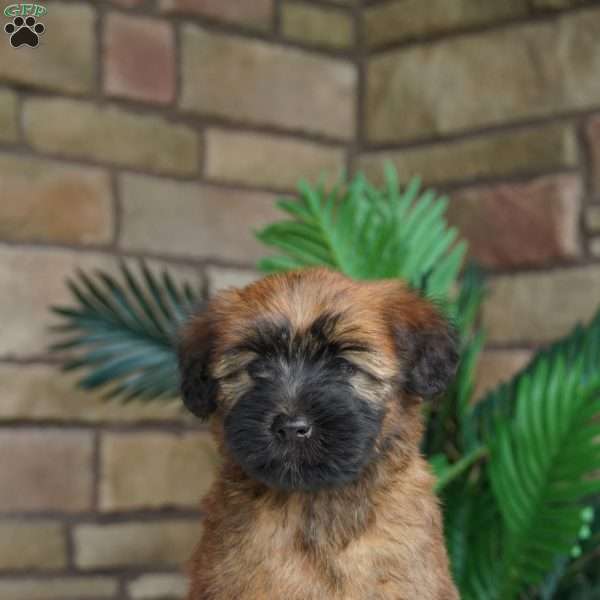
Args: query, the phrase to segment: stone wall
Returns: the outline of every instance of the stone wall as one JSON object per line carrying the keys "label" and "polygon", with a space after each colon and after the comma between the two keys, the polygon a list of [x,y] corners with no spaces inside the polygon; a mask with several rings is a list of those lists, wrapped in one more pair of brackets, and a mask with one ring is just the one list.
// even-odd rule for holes
{"label": "stone wall", "polygon": [[114,269],[117,257],[144,257],[195,283],[207,296],[222,286],[250,281],[262,250],[250,232],[275,217],[273,201],[277,194],[294,191],[297,178],[335,177],[340,171],[361,168],[377,180],[384,157],[395,162],[403,179],[415,174],[451,195],[450,216],[470,240],[473,254],[490,269],[492,290],[484,315],[490,346],[481,363],[480,391],[523,364],[537,345],[565,332],[577,319],[589,318],[600,298],[600,10],[596,3],[564,0],[387,0],[361,3],[350,0],[71,0],[47,3],[46,30],[38,49],[11,48],[6,37],[0,40],[0,520],[0,596],[3,600],[134,599],[181,598],[184,586],[180,568],[201,531],[197,501],[209,485],[216,459],[205,429],[183,415],[177,403],[120,406],[74,389],[74,377],[57,374],[55,357],[49,355],[48,306],[68,301],[64,280],[77,267]]}
{"label": "stone wall", "polygon": [[361,16],[361,77],[358,166],[372,177],[381,177],[381,160],[392,160],[403,180],[415,174],[451,196],[449,217],[470,242],[471,254],[491,272],[491,292],[482,317],[488,333],[488,348],[481,362],[479,393],[524,364],[533,348],[567,332],[577,320],[588,319],[600,303],[600,78],[600,3],[571,0],[378,0],[366,3]]}

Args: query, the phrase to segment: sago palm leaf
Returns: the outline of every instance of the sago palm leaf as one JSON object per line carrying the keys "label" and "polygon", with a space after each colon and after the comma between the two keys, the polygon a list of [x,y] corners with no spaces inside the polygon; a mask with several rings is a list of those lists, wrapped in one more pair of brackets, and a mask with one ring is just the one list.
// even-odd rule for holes
{"label": "sago palm leaf", "polygon": [[[508,383],[500,386],[491,392],[470,411],[465,411],[459,430],[463,440],[463,451],[467,457],[478,452],[478,448],[485,448],[485,442],[495,437],[497,423],[511,423],[515,418],[518,403],[517,390],[523,395],[523,379],[534,380],[539,376],[538,366],[544,362],[553,364],[560,360],[570,369],[576,363],[580,364],[582,384],[597,376],[600,360],[600,311],[587,326],[579,325],[568,335],[536,354],[535,358]],[[482,581],[490,572],[489,561],[496,551],[486,554],[485,549],[492,542],[486,537],[479,541],[486,547],[478,548],[478,540],[468,540],[470,527],[465,527],[457,515],[465,511],[472,501],[469,482],[474,476],[484,482],[488,479],[487,461],[483,469],[477,466],[467,473],[468,477],[454,483],[442,493],[443,502],[453,507],[446,511],[446,529],[449,551],[453,564],[461,572],[470,575],[461,587],[465,598],[479,598],[486,597],[481,591]],[[582,582],[576,571],[582,563],[587,565],[586,554],[592,555],[597,547],[585,542],[582,546],[583,555],[574,567],[569,560],[569,551],[557,559],[544,583],[544,590],[548,590],[551,586],[564,588],[560,578],[563,570],[573,584]],[[468,522],[474,532],[486,531],[488,527],[478,523],[476,512],[472,512]],[[469,388],[472,378],[460,373],[456,383],[459,388]],[[469,354],[468,348],[462,356],[463,371],[468,370]],[[498,520],[502,516],[492,497],[491,507],[495,507]],[[468,557],[459,551],[466,547]],[[448,481],[447,475],[439,481]],[[546,410],[544,393],[544,407],[539,410]],[[600,522],[593,525],[600,529]],[[458,464],[465,461],[463,456]],[[594,582],[595,577],[587,577]],[[560,597],[566,598],[564,591]],[[543,598],[553,598],[544,594]],[[497,567],[498,561],[493,559]]]}
{"label": "sago palm leaf", "polygon": [[[502,526],[500,533],[481,530],[471,552],[481,553],[481,548],[491,547],[490,535],[500,540],[501,554],[489,554],[483,559],[497,565],[497,576],[484,583],[486,595],[469,596],[503,600],[514,600],[528,587],[539,584],[558,559],[568,553],[577,540],[582,523],[582,509],[590,496],[600,492],[600,480],[595,474],[600,468],[600,424],[597,419],[600,414],[600,378],[585,378],[583,359],[567,365],[564,355],[538,358],[534,367],[519,379],[514,398],[513,418],[495,418],[486,435],[489,450],[488,475]],[[475,569],[470,569],[473,581],[467,582],[466,589],[474,589],[474,583],[479,577]]]}
{"label": "sago palm leaf", "polygon": [[356,279],[375,279],[399,277],[424,290],[429,296],[445,300],[457,279],[464,259],[466,245],[463,241],[456,243],[458,231],[447,226],[444,216],[448,200],[438,197],[431,191],[421,192],[419,180],[414,178],[401,192],[394,169],[389,166],[386,170],[386,185],[381,190],[371,186],[361,174],[344,187],[336,187],[327,193],[321,185],[315,188],[304,182],[299,185],[300,196],[297,201],[282,200],[277,205],[291,218],[269,225],[257,233],[258,238],[266,244],[279,250],[283,255],[265,258],[258,264],[264,272],[278,272],[300,267],[322,265],[336,269]]}
{"label": "sago palm leaf", "polygon": [[75,355],[65,360],[63,368],[67,370],[85,368],[89,371],[78,384],[85,389],[104,388],[106,397],[120,397],[126,400],[136,398],[148,400],[161,397],[172,398],[178,396],[178,376],[174,345],[177,329],[199,299],[199,295],[188,284],[178,285],[165,269],[159,276],[155,275],[145,263],[140,262],[137,276],[125,262],[120,262],[121,280],[100,269],[91,275],[78,271],[75,277],[67,282],[75,303],[75,307],[53,307],[53,312],[62,318],[63,323],[53,328],[64,336],[63,340],[53,345],[51,349],[57,352],[68,352]]}
{"label": "sago palm leaf", "polygon": [[475,407],[473,415],[476,427],[484,434],[497,418],[509,418],[514,414],[515,402],[515,393],[521,378],[534,371],[539,362],[562,356],[568,365],[575,360],[581,361],[582,371],[582,376],[585,381],[596,375],[600,362],[600,309],[587,325],[577,324],[569,334],[537,352],[532,361],[516,374],[511,381],[499,386],[487,394]]}

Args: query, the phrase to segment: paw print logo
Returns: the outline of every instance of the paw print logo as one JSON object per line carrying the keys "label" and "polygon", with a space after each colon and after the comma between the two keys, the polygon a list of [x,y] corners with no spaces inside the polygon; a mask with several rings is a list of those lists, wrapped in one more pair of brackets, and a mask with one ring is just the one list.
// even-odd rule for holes
{"label": "paw print logo", "polygon": [[12,22],[5,25],[5,32],[10,35],[10,42],[12,46],[16,48],[20,46],[25,45],[32,47],[36,47],[39,42],[39,36],[45,32],[45,26],[41,23],[37,22],[34,16],[28,16],[25,20],[20,16],[16,16]]}

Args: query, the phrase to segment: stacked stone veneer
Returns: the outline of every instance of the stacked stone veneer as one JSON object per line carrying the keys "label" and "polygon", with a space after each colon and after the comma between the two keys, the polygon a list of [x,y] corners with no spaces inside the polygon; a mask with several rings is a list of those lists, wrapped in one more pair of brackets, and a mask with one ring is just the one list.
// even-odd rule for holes
{"label": "stacked stone veneer", "polygon": [[491,292],[483,315],[490,345],[481,362],[480,392],[525,363],[534,347],[567,331],[576,320],[589,318],[600,301],[600,8],[597,3],[562,0],[388,0],[360,3],[349,0],[77,0],[47,3],[46,32],[38,49],[12,48],[6,36],[0,39],[0,496],[0,597],[4,600],[135,599],[182,598],[184,582],[179,570],[199,535],[198,500],[209,484],[217,461],[205,430],[183,416],[176,403],[119,406],[74,389],[72,376],[58,375],[49,346],[49,306],[69,300],[63,280],[78,267],[115,269],[116,257],[142,256],[194,282],[207,296],[220,287],[252,280],[254,262],[263,252],[251,232],[278,215],[272,204],[278,194],[293,191],[298,177],[335,179],[342,171],[361,169],[378,180],[384,158],[395,163],[403,180],[415,174],[451,196],[450,218],[471,242],[472,253],[491,271]]}

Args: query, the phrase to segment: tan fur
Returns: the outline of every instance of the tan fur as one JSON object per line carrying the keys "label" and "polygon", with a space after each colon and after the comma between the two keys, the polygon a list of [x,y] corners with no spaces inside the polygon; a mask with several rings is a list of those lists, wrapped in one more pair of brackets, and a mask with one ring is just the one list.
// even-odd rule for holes
{"label": "tan fur", "polygon": [[[450,578],[439,507],[433,492],[433,478],[418,449],[422,431],[420,398],[401,396],[393,382],[402,379],[401,365],[390,334],[389,320],[415,328],[427,328],[439,320],[433,308],[396,281],[357,283],[321,268],[297,273],[269,277],[242,290],[227,291],[218,296],[209,308],[215,316],[213,372],[220,381],[221,405],[211,419],[211,428],[224,458],[220,474],[203,503],[204,533],[189,565],[191,584],[188,600],[455,600],[459,597]],[[344,315],[336,327],[335,338],[369,344],[374,351],[360,355],[361,365],[381,381],[378,387],[358,373],[351,382],[374,402],[384,403],[387,411],[376,447],[377,457],[355,482],[341,488],[311,492],[281,492],[250,479],[232,459],[223,441],[222,414],[251,383],[243,369],[252,357],[225,353],[256,324],[257,318],[284,315],[302,333],[318,315],[333,308]],[[185,332],[185,344],[192,345],[203,335],[205,324],[200,316]]]}

